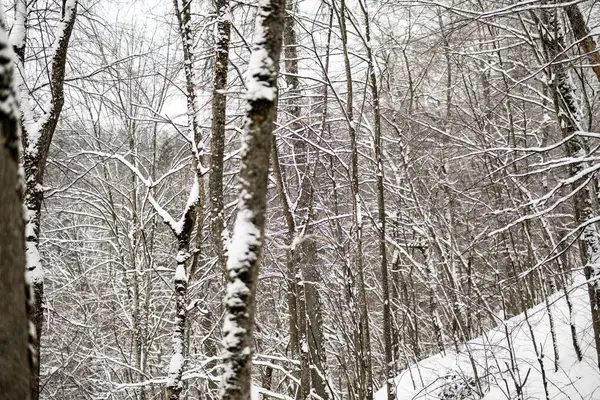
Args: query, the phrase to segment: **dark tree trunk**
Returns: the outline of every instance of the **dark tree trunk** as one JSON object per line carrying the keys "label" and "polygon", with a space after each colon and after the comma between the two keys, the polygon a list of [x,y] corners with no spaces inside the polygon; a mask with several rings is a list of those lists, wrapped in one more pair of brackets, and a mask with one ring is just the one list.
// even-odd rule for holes
{"label": "dark tree trunk", "polygon": [[[567,56],[564,52],[566,47],[564,32],[559,19],[558,13],[545,11],[542,15],[540,28],[548,58],[554,61],[550,68],[549,76],[554,77],[551,88],[553,95],[558,122],[564,138],[570,138],[565,144],[567,156],[575,158],[582,158],[589,153],[589,146],[585,137],[574,135],[577,131],[581,131],[581,110],[575,92],[575,88],[564,60]],[[597,229],[596,224],[589,222],[595,217],[593,193],[588,180],[590,176],[582,176],[572,184],[573,190],[578,190],[574,196],[574,207],[575,219],[578,225],[583,226],[579,243],[581,258],[588,286],[596,350],[598,357],[598,365],[600,369],[600,240]],[[585,161],[570,163],[570,177],[577,176],[590,165]]]}
{"label": "dark tree trunk", "polygon": [[14,91],[12,56],[4,26],[0,30],[0,206],[0,386],[0,398],[8,400],[26,400],[30,398],[30,375],[33,360],[28,350],[28,329],[27,312],[29,287],[25,281],[25,237],[22,204],[23,184],[19,176],[19,113]]}
{"label": "dark tree trunk", "polygon": [[227,79],[229,59],[230,25],[230,9],[229,0],[216,0],[217,22],[215,43],[215,58],[213,70],[214,81],[212,107],[212,129],[210,162],[211,170],[209,181],[210,213],[210,225],[213,242],[221,265],[224,270],[226,265],[225,243],[227,239],[224,235],[225,226],[223,212],[223,168],[225,141],[226,111],[227,101],[225,91],[227,87]]}

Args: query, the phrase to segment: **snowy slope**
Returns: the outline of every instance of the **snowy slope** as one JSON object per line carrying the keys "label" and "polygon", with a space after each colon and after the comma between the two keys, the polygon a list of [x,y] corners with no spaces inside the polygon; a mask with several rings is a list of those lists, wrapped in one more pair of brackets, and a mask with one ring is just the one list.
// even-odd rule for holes
{"label": "snowy slope", "polygon": [[[597,368],[586,284],[580,282],[569,290],[574,312],[574,318],[584,359],[579,363],[572,345],[567,304],[562,293],[554,295],[551,300],[559,350],[559,371],[554,373],[554,354],[548,316],[543,303],[528,311],[538,349],[543,349],[543,361],[547,379],[549,399],[600,399],[600,373]],[[484,389],[488,390],[483,400],[498,400],[517,399],[515,378],[523,387],[521,399],[546,399],[541,371],[524,313],[505,322],[513,346],[518,370],[510,371],[511,361],[504,325],[500,325],[483,336],[468,342],[468,349],[473,353],[479,376],[484,378]],[[458,355],[453,348],[447,349],[446,356],[438,354],[424,360],[404,371],[396,379],[397,399],[436,399],[469,399],[473,397],[442,397],[442,392],[454,383],[464,387],[467,379],[473,376],[473,370],[464,346]],[[379,390],[374,400],[386,400],[385,390]],[[456,377],[447,380],[452,374]]]}

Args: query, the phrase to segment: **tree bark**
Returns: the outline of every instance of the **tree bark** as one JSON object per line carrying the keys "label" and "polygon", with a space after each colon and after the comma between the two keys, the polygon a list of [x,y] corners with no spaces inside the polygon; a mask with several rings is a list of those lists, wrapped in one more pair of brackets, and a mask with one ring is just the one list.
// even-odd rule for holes
{"label": "tree bark", "polygon": [[[50,147],[64,103],[64,92],[63,88],[67,56],[67,52],[77,13],[77,0],[63,1],[62,15],[57,30],[55,53],[52,58],[51,64],[50,87],[51,101],[44,110],[44,114],[38,119],[37,124],[27,118],[31,111],[27,89],[25,85],[21,85],[21,111],[28,110],[28,112],[22,112],[22,139],[24,150],[23,159],[26,185],[24,203],[27,210],[25,231],[26,241],[27,276],[32,287],[33,301],[28,313],[29,321],[34,325],[36,334],[33,339],[33,345],[36,361],[31,376],[31,400],[39,400],[40,346],[43,324],[44,273],[39,251],[41,207],[44,198],[43,187],[44,172]],[[15,46],[19,58],[16,64],[24,71],[25,40],[19,46]],[[26,21],[27,10],[24,4],[19,12]]]}
{"label": "tree bark", "polygon": [[168,368],[167,393],[169,400],[179,400],[183,385],[182,377],[186,353],[186,340],[190,332],[186,332],[188,308],[187,304],[189,279],[197,265],[197,253],[199,249],[193,249],[195,255],[189,268],[191,237],[196,226],[197,244],[202,235],[202,227],[204,204],[204,189],[202,159],[202,139],[201,135],[194,69],[194,54],[193,49],[194,37],[191,22],[191,1],[180,3],[180,0],[174,0],[174,6],[184,57],[184,68],[186,83],[188,127],[188,139],[193,158],[192,167],[194,178],[188,201],[178,225],[169,225],[178,243],[178,251],[176,257],[176,267],[174,279],[175,303],[175,318],[172,339],[172,354],[170,363]]}
{"label": "tree bark", "polygon": [[295,22],[294,18],[295,2],[290,1],[287,6],[284,31],[286,80],[288,88],[286,95],[289,99],[287,103],[288,114],[292,120],[289,125],[293,135],[294,163],[301,176],[297,191],[297,208],[293,214],[299,216],[304,223],[305,228],[301,232],[293,231],[292,243],[297,240],[298,244],[292,251],[293,270],[300,270],[302,276],[296,281],[298,332],[299,336],[301,367],[300,377],[301,383],[300,396],[303,400],[314,390],[315,394],[323,399],[327,399],[324,365],[324,357],[325,353],[322,326],[321,305],[317,285],[321,279],[317,266],[316,243],[307,237],[310,232],[309,224],[311,219],[312,197],[311,170],[309,163],[310,152],[305,140],[301,135],[308,132],[301,122],[302,116],[299,102],[301,98],[298,75],[298,43],[295,30]]}
{"label": "tree bark", "polygon": [[25,280],[25,240],[24,221],[22,208],[23,184],[19,176],[20,138],[19,113],[13,83],[13,57],[5,30],[4,21],[0,21],[0,174],[0,334],[0,391],[2,399],[11,400],[23,400],[30,399],[30,390],[31,356],[28,352],[28,326],[27,307],[29,303],[26,294],[31,292]]}
{"label": "tree bark", "polygon": [[241,165],[239,181],[240,189],[238,204],[238,212],[234,226],[231,250],[228,255],[226,274],[227,288],[224,302],[225,310],[223,329],[224,345],[224,371],[221,382],[221,400],[250,400],[251,388],[252,348],[254,321],[256,287],[264,240],[264,229],[266,217],[266,201],[269,166],[269,155],[271,148],[277,97],[277,85],[278,67],[282,43],[282,29],[284,20],[285,0],[260,0],[258,4],[258,13],[247,82],[248,91],[246,97],[248,105],[244,122],[244,132],[242,140]]}
{"label": "tree bark", "polygon": [[225,230],[225,225],[223,213],[223,168],[225,141],[226,111],[227,101],[226,95],[229,58],[229,49],[231,25],[231,14],[229,0],[216,0],[217,21],[215,43],[215,58],[213,70],[214,81],[212,107],[212,123],[211,152],[210,159],[211,171],[209,179],[209,195],[211,203],[210,216],[210,226],[214,245],[221,265],[224,271],[226,264],[226,248],[225,244],[228,239]]}
{"label": "tree bark", "polygon": [[[569,157],[578,158],[585,157],[589,152],[589,146],[585,137],[575,135],[576,131],[581,131],[581,111],[571,77],[564,61],[566,57],[564,50],[566,49],[564,33],[557,14],[544,11],[542,18],[541,33],[549,60],[553,61],[550,67],[550,76],[554,77],[551,88],[558,122],[564,138],[570,138],[565,145],[566,152]],[[588,181],[590,177],[580,174],[590,165],[585,161],[570,163],[570,177],[580,176],[572,185],[573,190],[577,191],[574,197],[574,210],[576,223],[582,227],[579,244],[581,257],[588,286],[594,335],[599,369],[600,367],[600,241],[596,224],[589,222],[595,215],[593,194]]]}
{"label": "tree bark", "polygon": [[597,44],[594,39],[586,22],[584,17],[581,12],[578,4],[572,4],[565,7],[565,11],[569,20],[575,39],[579,41],[579,46],[592,64],[592,69],[600,83],[600,52],[597,48]]}

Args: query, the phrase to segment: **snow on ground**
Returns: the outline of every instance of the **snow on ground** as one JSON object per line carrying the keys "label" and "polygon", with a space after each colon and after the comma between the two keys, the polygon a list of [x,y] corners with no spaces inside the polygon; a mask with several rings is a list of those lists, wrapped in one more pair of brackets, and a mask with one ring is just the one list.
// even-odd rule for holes
{"label": "snow on ground", "polygon": [[[597,360],[594,345],[586,283],[580,281],[569,290],[579,340],[584,358],[580,363],[573,348],[569,322],[568,306],[561,291],[550,298],[556,331],[560,361],[558,372],[554,372],[554,354],[548,316],[544,303],[528,311],[538,349],[542,348],[544,369],[548,380],[549,399],[600,399],[600,372],[596,366]],[[480,337],[468,342],[468,348],[474,356],[478,372],[483,381],[484,390],[488,390],[483,400],[498,400],[517,399],[515,380],[522,386],[523,400],[546,399],[541,371],[524,313],[507,321]],[[468,378],[473,376],[473,369],[464,345],[457,354],[453,346],[447,349],[446,355],[438,354],[424,360],[403,371],[396,379],[397,399],[405,400],[420,399],[469,400],[476,397],[465,396],[443,397],[441,392],[450,390],[451,386],[464,386]],[[511,359],[505,331],[505,325],[514,349],[514,358],[518,367],[511,371]],[[385,389],[380,389],[375,396],[375,400],[386,400]]]}

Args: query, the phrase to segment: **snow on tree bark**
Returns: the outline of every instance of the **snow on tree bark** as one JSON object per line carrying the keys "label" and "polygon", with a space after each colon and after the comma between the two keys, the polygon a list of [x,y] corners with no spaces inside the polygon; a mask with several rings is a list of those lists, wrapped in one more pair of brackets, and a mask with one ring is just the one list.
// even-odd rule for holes
{"label": "snow on tree bark", "polygon": [[[169,400],[178,400],[183,387],[182,377],[185,358],[185,333],[187,314],[187,300],[188,278],[187,264],[190,257],[189,251],[192,233],[195,225],[200,198],[199,181],[199,174],[195,173],[194,179],[185,208],[179,221],[175,222],[168,213],[164,210],[153,200],[151,201],[154,207],[164,219],[166,225],[170,227],[178,243],[178,251],[175,258],[176,266],[174,277],[175,304],[175,317],[172,338],[172,355],[168,369],[166,386]],[[194,162],[194,172],[198,171]]]}
{"label": "snow on tree bark", "polygon": [[186,242],[180,240],[180,249],[176,257],[177,264],[174,279],[176,308],[176,312],[172,340],[173,352],[168,369],[167,385],[169,400],[177,400],[183,388],[182,378],[184,363],[184,349],[185,331],[187,311],[186,308],[188,278],[186,270],[186,262],[189,258],[189,254],[186,247],[189,246],[189,238]]}
{"label": "snow on tree bark", "polygon": [[274,127],[274,115],[276,108],[278,66],[282,44],[282,33],[285,4],[285,0],[259,0],[258,13],[247,80],[247,106],[242,140],[241,165],[239,181],[240,189],[238,203],[238,212],[233,230],[233,236],[228,256],[226,272],[227,288],[224,301],[225,313],[223,326],[224,362],[224,372],[222,377],[220,397],[224,400],[249,400],[251,388],[252,344],[254,320],[256,284],[264,239],[264,233],[269,157]]}
{"label": "snow on tree bark", "polygon": [[[294,167],[300,175],[299,182],[296,188],[296,199],[290,208],[286,203],[285,190],[280,189],[280,198],[287,208],[288,236],[287,240],[291,250],[288,255],[288,278],[292,284],[288,294],[288,302],[290,306],[290,344],[293,356],[300,355],[300,396],[305,399],[312,391],[317,398],[328,399],[326,376],[326,363],[322,317],[322,306],[317,282],[322,281],[318,266],[317,247],[315,241],[306,237],[311,233],[310,221],[313,215],[313,187],[317,186],[315,170],[311,170],[314,163],[309,162],[310,150],[307,144],[310,129],[305,129],[301,109],[302,94],[298,77],[299,69],[298,41],[296,33],[295,15],[297,2],[291,0],[287,5],[283,34],[287,90],[284,95],[287,101],[278,108],[285,107],[285,113],[290,116],[289,131],[297,136],[293,141],[293,157]],[[303,230],[298,230],[294,219],[295,215],[304,225]],[[275,151],[273,163],[279,167],[278,157]],[[279,185],[283,185],[283,180],[278,176]]]}
{"label": "snow on tree bark", "polygon": [[[575,135],[582,130],[581,125],[581,111],[570,74],[564,62],[566,55],[564,51],[566,47],[564,31],[557,14],[544,11],[540,28],[549,59],[554,61],[550,67],[550,75],[553,79],[552,84],[554,102],[558,122],[564,138],[570,138],[565,144],[566,152],[569,157],[583,159],[589,154],[589,146],[586,137]],[[595,218],[593,207],[594,201],[592,191],[588,181],[589,177],[585,175],[572,182],[572,188],[577,191],[574,196],[574,209],[576,222],[582,229],[579,243],[584,270],[587,279],[595,341],[598,357],[598,367],[600,368],[600,307],[600,237],[595,223],[589,222]],[[590,167],[588,161],[579,161],[570,164],[570,178],[576,177]]]}
{"label": "snow on tree bark", "polygon": [[27,12],[27,0],[17,0],[15,7],[15,17],[12,29],[10,35],[10,42],[19,62],[24,63],[27,30],[26,29],[28,17]]}
{"label": "snow on tree bark", "polygon": [[210,226],[214,244],[221,264],[225,269],[226,261],[226,244],[228,240],[223,215],[223,169],[225,138],[226,112],[227,99],[225,92],[227,85],[227,78],[229,62],[229,48],[231,25],[231,13],[229,0],[217,0],[216,5],[217,18],[215,30],[215,58],[213,70],[214,81],[212,107],[211,144],[211,152],[210,159],[211,171],[209,179],[210,213]]}
{"label": "snow on tree bark", "polygon": [[[34,325],[36,334],[33,340],[33,347],[36,357],[39,358],[40,344],[43,322],[44,273],[39,251],[39,243],[41,208],[44,196],[43,187],[44,172],[50,147],[64,103],[64,92],[63,88],[67,58],[67,52],[77,13],[78,0],[68,0],[63,2],[60,21],[56,29],[56,38],[52,48],[54,52],[52,56],[50,78],[50,100],[42,107],[43,113],[36,122],[33,117],[28,90],[21,77],[19,88],[23,150],[23,159],[26,185],[24,203],[26,210],[26,221],[25,232],[26,242],[27,278],[33,288],[33,303],[28,312],[30,321]],[[17,8],[17,30],[13,32],[12,42],[17,55],[17,67],[24,72],[25,45],[26,33],[20,30],[26,30],[27,12],[26,5],[19,2]],[[35,400],[39,398],[39,365],[37,361],[31,375],[31,399]]]}
{"label": "snow on tree bark", "polygon": [[[200,120],[200,108],[198,104],[194,63],[194,36],[191,21],[191,2],[174,0],[174,9],[183,50],[187,100],[188,140],[193,158],[192,167],[194,179],[185,208],[179,221],[175,222],[166,211],[161,208],[151,197],[150,199],[154,207],[172,231],[178,243],[178,251],[176,257],[176,268],[174,278],[175,304],[175,317],[172,338],[172,354],[167,373],[167,393],[169,400],[179,400],[183,387],[182,377],[185,360],[186,323],[187,319],[188,277],[193,274],[197,260],[193,261],[189,272],[187,266],[191,257],[190,250],[192,233],[197,224],[196,235],[201,237],[204,205],[203,158],[203,153]],[[197,236],[197,243],[201,241]]]}
{"label": "snow on tree bark", "polygon": [[198,104],[196,92],[196,80],[194,70],[194,51],[193,53],[194,40],[193,31],[191,23],[191,2],[182,1],[180,5],[180,0],[174,0],[175,13],[178,23],[179,34],[182,41],[182,46],[184,58],[184,70],[186,82],[187,106],[189,137],[194,155],[199,164],[202,149],[197,147],[202,145],[200,138],[200,108]]}
{"label": "snow on tree bark", "polygon": [[20,118],[13,80],[13,63],[14,55],[10,47],[5,25],[4,16],[0,10],[0,206],[0,281],[0,374],[0,391],[2,399],[11,400],[25,400],[30,398],[30,387],[31,359],[28,349],[29,332],[27,314],[28,301],[25,295],[31,290],[25,278],[26,257],[25,252],[24,218],[22,204],[23,191],[22,172],[19,167],[20,147]]}

